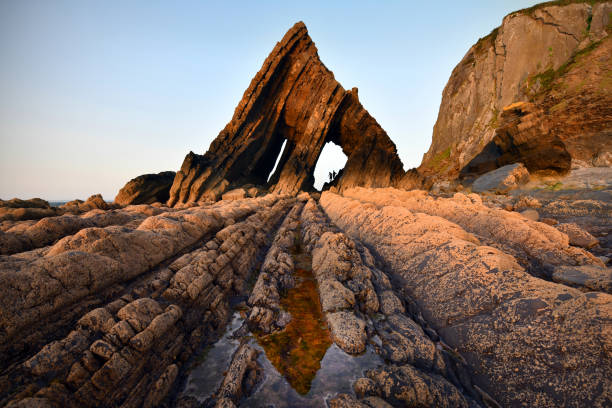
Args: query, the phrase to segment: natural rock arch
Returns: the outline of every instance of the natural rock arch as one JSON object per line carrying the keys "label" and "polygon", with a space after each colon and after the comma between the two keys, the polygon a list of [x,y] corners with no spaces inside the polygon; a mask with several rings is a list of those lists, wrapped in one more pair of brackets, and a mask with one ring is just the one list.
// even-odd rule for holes
{"label": "natural rock arch", "polygon": [[[313,171],[325,142],[332,141],[340,146],[348,158],[337,185],[341,190],[353,186],[379,187],[399,184],[404,174],[402,163],[397,154],[395,145],[376,121],[360,104],[356,87],[346,92],[321,61],[304,24],[300,22],[292,27],[275,47],[255,77],[235,110],[233,118],[212,143],[204,156],[189,152],[170,190],[169,206],[185,202],[217,199],[226,189],[246,184],[267,185],[273,192],[294,194],[301,190],[310,190],[314,182]],[[267,179],[280,153],[281,157],[275,172],[267,184]],[[284,151],[279,151],[286,140]]]}

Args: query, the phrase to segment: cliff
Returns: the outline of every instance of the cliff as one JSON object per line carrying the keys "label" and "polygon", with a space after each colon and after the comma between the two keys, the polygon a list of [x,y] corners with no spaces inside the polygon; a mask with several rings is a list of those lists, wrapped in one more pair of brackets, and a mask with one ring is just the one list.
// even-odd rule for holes
{"label": "cliff", "polygon": [[[474,44],[453,71],[443,93],[439,114],[433,132],[432,143],[419,168],[422,174],[443,178],[453,178],[484,150],[494,150],[490,144],[499,133],[509,134],[501,118],[504,109],[517,102],[533,104],[528,110],[539,115],[538,126],[528,123],[530,135],[521,135],[521,125],[513,135],[544,145],[553,140],[558,151],[566,150],[574,164],[582,166],[610,165],[604,158],[612,148],[612,131],[609,120],[612,115],[612,88],[610,65],[612,46],[610,37],[612,1],[555,1],[512,13],[504,18],[501,26]],[[504,150],[489,158],[489,164],[501,155],[514,155],[510,161],[522,161],[525,157]],[[548,167],[544,161],[534,167],[538,170]],[[563,158],[555,157],[553,162],[557,163]]]}

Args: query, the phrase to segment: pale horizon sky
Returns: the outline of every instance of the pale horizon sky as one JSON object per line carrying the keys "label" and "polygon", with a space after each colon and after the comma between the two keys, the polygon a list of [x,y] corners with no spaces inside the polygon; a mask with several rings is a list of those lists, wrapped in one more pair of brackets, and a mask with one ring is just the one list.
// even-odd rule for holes
{"label": "pale horizon sky", "polygon": [[[394,141],[406,169],[417,167],[429,147],[443,89],[454,67],[477,40],[499,25],[506,14],[539,2],[526,0],[406,2],[340,1],[282,2],[206,2],[202,1],[0,0],[0,195],[1,199],[38,197],[49,200],[84,199],[99,192],[110,202],[127,181],[142,174],[178,169],[189,150],[202,154],[231,118],[236,104],[274,45],[296,21],[304,21],[323,61],[346,90],[358,86],[360,101]],[[317,176],[338,167],[343,157],[325,151],[317,167]]]}

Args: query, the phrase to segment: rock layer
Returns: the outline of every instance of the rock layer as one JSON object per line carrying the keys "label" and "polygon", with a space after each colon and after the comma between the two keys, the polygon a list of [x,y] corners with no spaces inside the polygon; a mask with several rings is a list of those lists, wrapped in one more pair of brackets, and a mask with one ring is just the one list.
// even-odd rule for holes
{"label": "rock layer", "polygon": [[[546,3],[509,14],[504,18],[501,26],[472,46],[462,60],[454,69],[443,93],[439,114],[433,132],[432,143],[419,168],[426,175],[440,175],[453,178],[480,152],[504,144],[497,141],[491,144],[501,123],[500,115],[505,108],[516,102],[534,102],[540,119],[523,129],[520,124],[514,139],[520,141],[538,134],[546,139],[525,144],[529,151],[533,146],[541,151],[551,147],[548,156],[555,156],[551,167],[567,169],[566,156],[560,157],[554,152],[566,150],[573,160],[588,166],[598,165],[599,157],[612,150],[612,132],[609,119],[612,114],[612,91],[609,80],[612,42],[610,20],[612,1],[571,1]],[[517,152],[488,152],[508,158]],[[539,168],[547,164],[532,154]],[[545,140],[553,141],[555,146],[546,146]]]}
{"label": "rock layer", "polygon": [[[290,29],[270,54],[244,94],[236,109],[232,119],[211,144],[204,156],[191,152],[187,155],[170,191],[169,205],[215,199],[229,188],[246,184],[270,185],[273,192],[290,193],[311,189],[314,182],[313,170],[325,143],[330,142],[340,145],[348,159],[337,185],[340,189],[356,185],[371,186],[386,186],[398,181],[404,175],[403,166],[396,152],[396,147],[373,117],[363,108],[358,99],[357,88],[346,92],[319,59],[316,48],[309,36],[305,25],[300,22]],[[268,183],[268,177],[280,153],[280,160]],[[280,151],[285,140],[285,149]]]}
{"label": "rock layer", "polygon": [[[393,272],[394,278],[417,303],[425,318],[448,344],[466,359],[475,384],[504,406],[525,405],[543,407],[567,405],[605,407],[612,402],[611,388],[610,331],[612,324],[612,295],[599,292],[584,293],[572,288],[533,277],[518,264],[515,258],[493,247],[481,245],[477,239],[457,225],[438,217],[415,212],[395,203],[376,205],[326,192],[321,196],[321,204],[330,218],[351,237],[363,241]],[[377,194],[377,198],[383,199],[385,194]]]}

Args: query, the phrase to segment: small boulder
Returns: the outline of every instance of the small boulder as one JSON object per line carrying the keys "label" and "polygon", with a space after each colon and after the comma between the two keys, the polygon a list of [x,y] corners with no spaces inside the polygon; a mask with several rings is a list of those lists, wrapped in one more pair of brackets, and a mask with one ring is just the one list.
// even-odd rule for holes
{"label": "small boulder", "polygon": [[366,330],[366,323],[361,319],[357,317],[354,313],[346,311],[331,313],[327,314],[327,320],[330,327],[332,340],[344,351],[351,354],[358,354],[365,350],[367,338]]}
{"label": "small boulder", "polygon": [[574,287],[591,289],[597,291],[603,291],[608,293],[612,293],[612,269],[610,268],[584,265],[582,266],[562,266],[555,268],[552,277],[553,281]]}
{"label": "small boulder", "polygon": [[529,173],[522,163],[517,163],[504,166],[484,174],[476,179],[472,185],[472,191],[477,192],[484,192],[488,191],[500,194],[504,194],[511,190],[515,189],[520,185],[526,183],[529,179]]}
{"label": "small boulder", "polygon": [[229,200],[238,200],[243,199],[247,197],[247,192],[242,188],[236,188],[238,189],[231,190],[227,192],[222,195],[222,200],[226,201]]}
{"label": "small boulder", "polygon": [[568,235],[570,244],[576,246],[587,248],[591,248],[599,244],[598,239],[583,229],[575,223],[563,223],[555,226],[558,230]]}
{"label": "small boulder", "polygon": [[539,217],[539,214],[537,210],[531,209],[527,209],[525,210],[520,212],[520,214],[524,216],[526,218],[532,221],[538,221]]}

